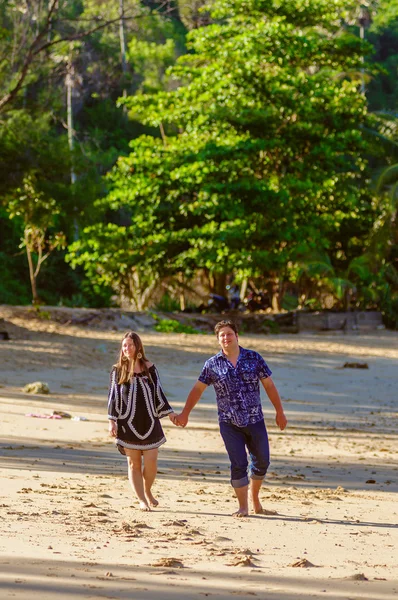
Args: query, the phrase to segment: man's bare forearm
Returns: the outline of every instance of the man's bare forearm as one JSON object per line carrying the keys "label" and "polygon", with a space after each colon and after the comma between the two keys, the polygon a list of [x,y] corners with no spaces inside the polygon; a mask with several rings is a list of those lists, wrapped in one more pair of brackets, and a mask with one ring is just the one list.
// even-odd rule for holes
{"label": "man's bare forearm", "polygon": [[274,407],[276,412],[276,422],[278,426],[281,430],[285,429],[287,424],[287,420],[284,412],[281,399],[278,391],[274,383],[271,378],[267,378],[261,380],[263,386],[267,394],[267,395]]}
{"label": "man's bare forearm", "polygon": [[203,392],[202,388],[201,390],[195,383],[195,385],[190,392],[188,396],[183,410],[182,413],[188,417],[193,408],[194,408],[200,399]]}
{"label": "man's bare forearm", "polygon": [[265,390],[267,394],[267,395],[274,407],[277,413],[278,412],[283,411],[283,408],[281,399],[278,391],[274,383],[272,381],[272,385],[268,386]]}
{"label": "man's bare forearm", "polygon": [[180,415],[176,415],[176,421],[180,426],[185,427],[188,421],[189,416],[191,411],[196,405],[200,399],[203,392],[207,386],[201,382],[197,381],[194,386],[189,393],[184,407]]}

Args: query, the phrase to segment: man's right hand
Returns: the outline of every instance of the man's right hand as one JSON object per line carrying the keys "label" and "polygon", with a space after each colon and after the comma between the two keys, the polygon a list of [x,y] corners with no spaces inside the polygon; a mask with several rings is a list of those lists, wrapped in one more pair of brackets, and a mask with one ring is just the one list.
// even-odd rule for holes
{"label": "man's right hand", "polygon": [[188,416],[187,416],[183,413],[178,414],[180,415],[175,415],[174,419],[174,423],[179,426],[184,427],[187,425],[188,421]]}
{"label": "man's right hand", "polygon": [[198,380],[193,387],[188,395],[184,408],[180,414],[175,416],[175,424],[179,426],[184,427],[187,425],[189,416],[190,413],[195,406],[199,400],[203,392],[207,387],[207,385]]}

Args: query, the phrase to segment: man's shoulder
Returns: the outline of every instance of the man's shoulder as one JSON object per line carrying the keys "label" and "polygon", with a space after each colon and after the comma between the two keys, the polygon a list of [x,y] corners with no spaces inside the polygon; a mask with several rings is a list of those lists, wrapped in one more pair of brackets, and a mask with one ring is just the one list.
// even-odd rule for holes
{"label": "man's shoulder", "polygon": [[252,359],[259,360],[264,360],[260,353],[257,352],[257,351],[241,347],[241,350],[242,358],[249,359],[254,360]]}
{"label": "man's shoulder", "polygon": [[223,359],[223,356],[221,351],[216,354],[212,356],[208,359],[205,362],[205,366],[209,366],[209,367],[213,366]]}

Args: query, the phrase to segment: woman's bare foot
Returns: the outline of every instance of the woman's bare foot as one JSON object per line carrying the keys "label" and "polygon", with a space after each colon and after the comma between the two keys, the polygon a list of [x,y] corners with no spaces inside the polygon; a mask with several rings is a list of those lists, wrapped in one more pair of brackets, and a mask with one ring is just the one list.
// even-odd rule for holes
{"label": "woman's bare foot", "polygon": [[263,508],[260,501],[259,500],[255,501],[254,500],[252,501],[254,513],[257,514],[262,514],[263,512]]}
{"label": "woman's bare foot", "polygon": [[154,497],[150,491],[146,491],[145,494],[150,506],[155,507],[157,507],[159,504],[158,500]]}
{"label": "woman's bare foot", "polygon": [[139,500],[139,507],[141,511],[144,511],[149,512],[151,510],[149,505],[148,505],[146,501]]}
{"label": "woman's bare foot", "polygon": [[232,514],[233,517],[241,518],[246,517],[248,517],[248,511],[245,509],[240,508],[240,509]]}

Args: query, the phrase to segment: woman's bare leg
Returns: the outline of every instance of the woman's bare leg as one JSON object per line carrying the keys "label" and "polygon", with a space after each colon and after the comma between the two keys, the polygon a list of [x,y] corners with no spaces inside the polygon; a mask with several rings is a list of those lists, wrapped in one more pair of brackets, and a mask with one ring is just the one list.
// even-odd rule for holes
{"label": "woman's bare leg", "polygon": [[144,483],[142,465],[142,452],[139,450],[125,449],[128,465],[128,477],[130,484],[138,499],[141,510],[149,511],[150,509],[144,490]]}
{"label": "woman's bare leg", "polygon": [[144,466],[143,470],[144,488],[146,498],[150,505],[154,507],[158,505],[158,501],[154,497],[152,494],[151,489],[156,477],[157,472],[157,468],[158,448],[149,450],[143,451],[143,456]]}

